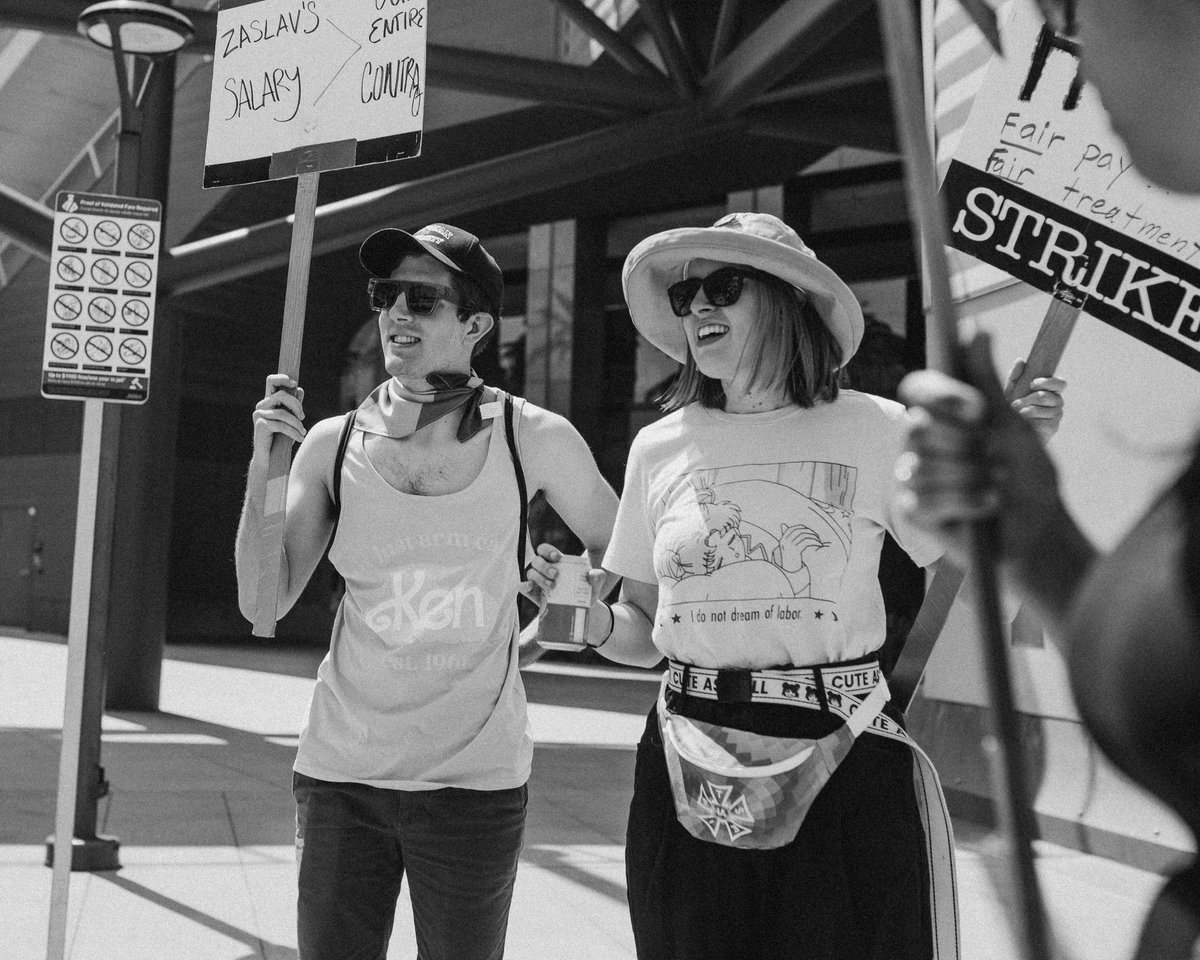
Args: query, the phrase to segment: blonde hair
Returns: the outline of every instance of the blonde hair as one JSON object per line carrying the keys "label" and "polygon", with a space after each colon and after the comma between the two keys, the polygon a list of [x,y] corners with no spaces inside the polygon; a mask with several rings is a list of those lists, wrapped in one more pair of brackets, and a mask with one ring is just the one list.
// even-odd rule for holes
{"label": "blonde hair", "polygon": [[[753,281],[749,288],[758,308],[758,316],[746,343],[747,356],[752,358],[751,383],[767,389],[784,386],[791,401],[804,408],[836,399],[841,379],[842,352],[840,346],[805,292],[770,274],[746,268]],[[701,374],[689,349],[682,368],[660,399],[660,407],[669,413],[697,400],[705,407],[724,409],[725,395],[721,382]]]}

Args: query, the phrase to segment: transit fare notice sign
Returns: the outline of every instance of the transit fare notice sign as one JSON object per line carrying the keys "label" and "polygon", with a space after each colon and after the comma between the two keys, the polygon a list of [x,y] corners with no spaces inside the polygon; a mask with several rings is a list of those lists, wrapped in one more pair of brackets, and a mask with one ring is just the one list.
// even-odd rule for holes
{"label": "transit fare notice sign", "polygon": [[942,187],[948,211],[953,246],[1039,289],[1081,305],[1085,312],[1200,371],[1200,199],[1174,194],[1148,182],[1135,170],[1126,147],[1111,127],[1094,90],[1080,81],[1078,55],[1072,41],[1049,32],[1031,1],[1016,0],[1002,36],[1006,57],[994,58]]}
{"label": "transit fare notice sign", "polygon": [[145,403],[149,393],[162,205],[155,200],[64,191],[57,194],[44,345],[41,394],[52,399],[97,399],[114,402]]}
{"label": "transit fare notice sign", "polygon": [[253,182],[418,156],[422,146],[427,9],[425,0],[222,0],[218,15],[205,161],[204,187]]}

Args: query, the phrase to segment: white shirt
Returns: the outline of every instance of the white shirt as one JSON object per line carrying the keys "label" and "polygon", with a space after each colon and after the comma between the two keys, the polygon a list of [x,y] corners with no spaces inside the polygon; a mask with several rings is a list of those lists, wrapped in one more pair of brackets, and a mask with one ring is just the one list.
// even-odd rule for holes
{"label": "white shirt", "polygon": [[632,445],[616,524],[604,566],[615,573],[659,586],[659,602],[652,639],[665,656],[698,666],[761,668],[834,662],[865,656],[881,647],[885,636],[885,614],[877,573],[884,532],[890,532],[918,565],[927,566],[942,553],[935,541],[891,514],[890,505],[894,462],[902,441],[904,409],[899,403],[845,389],[836,401],[807,409],[791,406],[760,414],[730,414],[693,403],[642,429]]}

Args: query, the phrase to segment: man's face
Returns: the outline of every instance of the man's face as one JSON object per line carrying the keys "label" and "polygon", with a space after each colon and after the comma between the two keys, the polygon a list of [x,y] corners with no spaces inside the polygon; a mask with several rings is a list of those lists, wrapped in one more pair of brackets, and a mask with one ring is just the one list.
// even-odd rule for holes
{"label": "man's face", "polygon": [[[409,308],[406,295],[402,293],[391,307],[379,313],[378,320],[385,368],[390,375],[408,384],[424,379],[431,373],[470,372],[472,347],[480,337],[479,313],[463,321],[458,320],[459,306],[440,299],[431,314],[415,315]],[[447,287],[452,286],[452,275],[449,269],[428,254],[405,257],[389,276],[392,280],[425,282]]]}

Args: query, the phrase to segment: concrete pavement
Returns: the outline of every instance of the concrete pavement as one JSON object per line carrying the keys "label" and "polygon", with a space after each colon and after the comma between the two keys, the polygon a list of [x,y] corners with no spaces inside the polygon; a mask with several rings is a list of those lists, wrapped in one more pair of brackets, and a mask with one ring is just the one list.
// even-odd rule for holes
{"label": "concrete pavement", "polygon": [[[121,839],[120,871],[72,875],[67,954],[73,960],[295,960],[294,822],[290,794],[290,767],[321,650],[233,645],[166,647],[160,713],[117,712],[104,717],[102,762],[114,789],[100,804],[101,831]],[[525,673],[536,743],[526,840],[512,908],[507,955],[514,960],[617,960],[634,956],[626,908],[622,846],[636,744],[658,680],[648,672],[577,665],[562,660],[539,663]],[[45,956],[51,873],[43,864],[44,842],[53,825],[67,648],[61,638],[0,630],[0,958],[36,960]],[[1126,960],[1132,953],[1141,919],[1162,877],[1040,842],[1037,867],[1062,960]],[[1008,960],[1019,956],[1009,927],[1003,843],[999,837],[970,823],[956,823],[964,960]],[[388,960],[415,957],[411,915],[403,895]]]}

